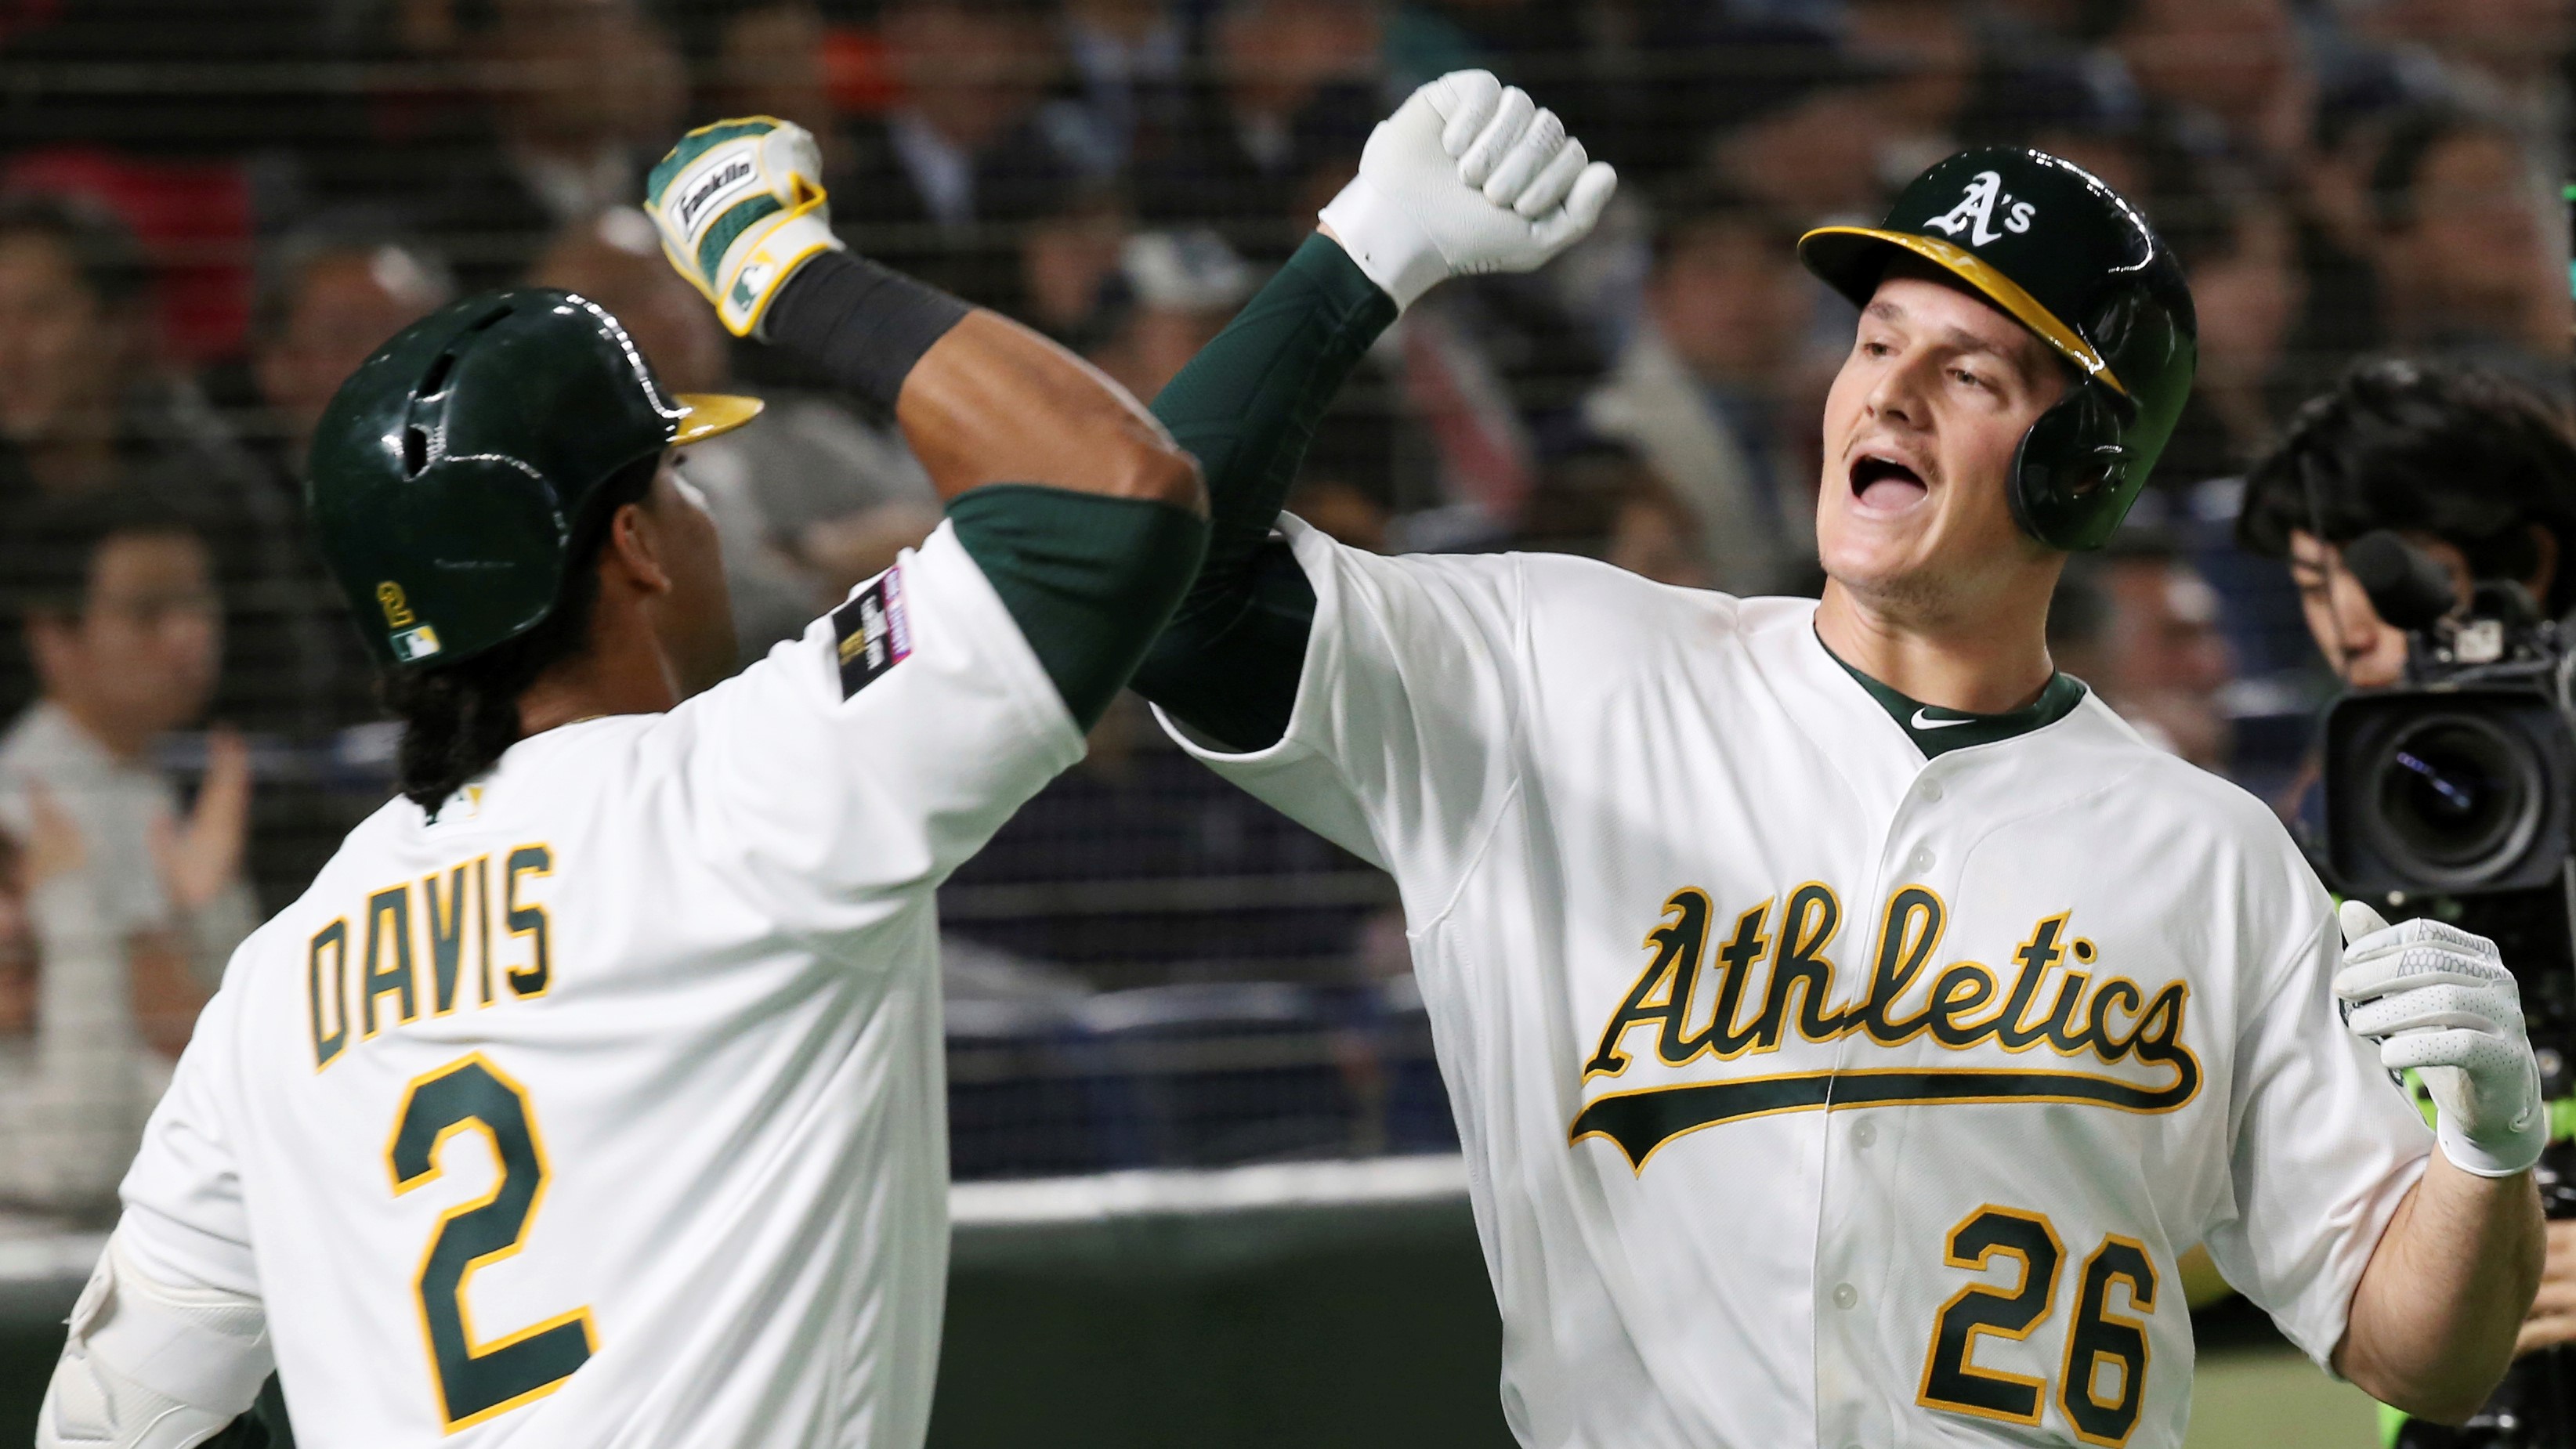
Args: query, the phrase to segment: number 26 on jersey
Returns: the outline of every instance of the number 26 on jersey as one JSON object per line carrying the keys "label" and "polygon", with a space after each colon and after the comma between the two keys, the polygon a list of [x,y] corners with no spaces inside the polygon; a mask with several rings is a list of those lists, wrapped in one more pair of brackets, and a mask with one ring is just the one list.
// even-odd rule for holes
{"label": "number 26 on jersey", "polygon": [[[1988,1204],[1953,1226],[1945,1243],[1945,1263],[1974,1273],[2017,1265],[2018,1279],[2009,1286],[1972,1282],[1946,1301],[1936,1316],[1918,1401],[1927,1407],[2024,1425],[2038,1425],[2048,1386],[2042,1379],[1978,1366],[1973,1358],[1981,1336],[2028,1341],[2051,1315],[2066,1254],[2054,1225],[2042,1214]],[[2126,1442],[2138,1421],[2150,1355],[2144,1322],[2112,1308],[2113,1286],[2124,1289],[2128,1307],[2144,1314],[2154,1311],[2157,1273],[2142,1243],[2130,1237],[2108,1234],[2082,1264],[2076,1308],[2059,1361],[2055,1394],[2068,1422],[2082,1441],[2115,1449]]]}

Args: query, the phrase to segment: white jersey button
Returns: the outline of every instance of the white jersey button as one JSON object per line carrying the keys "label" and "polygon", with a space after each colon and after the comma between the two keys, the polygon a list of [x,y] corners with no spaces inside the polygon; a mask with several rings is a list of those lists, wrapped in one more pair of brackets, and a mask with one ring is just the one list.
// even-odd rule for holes
{"label": "white jersey button", "polygon": [[1928,871],[1933,866],[1935,855],[1927,848],[1918,847],[1909,858],[1908,867],[1912,872],[1919,873]]}
{"label": "white jersey button", "polygon": [[1857,1147],[1864,1148],[1872,1146],[1877,1139],[1877,1130],[1874,1123],[1864,1120],[1854,1125],[1851,1134],[1851,1139]]}
{"label": "white jersey button", "polygon": [[1922,782],[1919,791],[1920,797],[1927,802],[1939,802],[1943,797],[1943,789],[1938,781],[1928,779]]}
{"label": "white jersey button", "polygon": [[1855,1308],[1859,1301],[1859,1295],[1855,1287],[1848,1283],[1836,1284],[1832,1292],[1832,1298],[1838,1309],[1849,1310]]}

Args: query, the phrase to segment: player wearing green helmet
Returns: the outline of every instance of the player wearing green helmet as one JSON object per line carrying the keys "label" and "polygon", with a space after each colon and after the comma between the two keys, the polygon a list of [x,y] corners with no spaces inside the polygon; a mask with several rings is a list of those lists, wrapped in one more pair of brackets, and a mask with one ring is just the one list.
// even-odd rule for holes
{"label": "player wearing green helmet", "polygon": [[[298,1434],[308,1443],[916,1447],[927,1431],[948,1237],[936,887],[1050,777],[1067,768],[1194,576],[1207,532],[1197,455],[1232,490],[1287,466],[1308,426],[1251,401],[1355,360],[1328,352],[1451,274],[1533,268],[1592,227],[1613,180],[1553,123],[1483,80],[1424,88],[1327,221],[1283,272],[1284,295],[1164,417],[1190,452],[1118,387],[1035,333],[847,253],[829,225],[814,138],[768,117],[725,121],[685,136],[650,179],[666,254],[735,332],[788,350],[891,413],[948,506],[929,541],[737,674],[714,527],[676,458],[687,442],[752,419],[749,400],[667,395],[616,320],[581,296],[533,289],[459,303],[398,336],[348,382],[317,435],[311,500],[318,531],[404,722],[399,798],[355,830],[305,894],[246,942],[198,1026],[127,1182],[127,1209],[78,1308],[37,1435],[40,1449],[198,1444],[247,1402],[274,1360]],[[1312,325],[1315,296],[1356,320]]]}
{"label": "player wearing green helmet", "polygon": [[2024,148],[1998,147],[1961,152],[1931,167],[1904,189],[1879,227],[1827,226],[1807,234],[1798,250],[1807,267],[1857,306],[1867,307],[1892,262],[1909,257],[1955,279],[2023,326],[2072,371],[2073,385],[2032,423],[2018,445],[2006,481],[2006,498],[2021,529],[2057,549],[2100,548],[2145,485],[2191,389],[2196,359],[2196,319],[2180,266],[2137,210],[2102,182],[2068,161]]}
{"label": "player wearing green helmet", "polygon": [[[2308,1354],[2387,1402],[2457,1421],[2501,1373],[2537,1274],[2540,1219],[2529,1170],[2546,1129],[2511,981],[2492,943],[2426,923],[2342,917],[2263,804],[2147,743],[2050,660],[2043,625],[2068,552],[2101,545],[2147,480],[2192,381],[2194,318],[2183,276],[2141,214],[2094,176],[2040,152],[1994,148],[1948,158],[1907,187],[1881,225],[1815,231],[1801,256],[1860,311],[1823,412],[1816,516],[1823,599],[1741,598],[1670,587],[1565,556],[1376,557],[1278,514],[1290,470],[1215,482],[1208,562],[1136,681],[1185,748],[1245,789],[1394,875],[1469,1168],[1470,1189],[1505,1328],[1504,1410],[1523,1445],[2181,1444],[2189,1406],[2190,1326],[2177,1261],[2196,1244]],[[1186,439],[1202,409],[1249,433],[1303,418],[1390,316],[1358,305],[1352,278],[1277,282],[1170,384],[1159,407]],[[1220,389],[1228,360],[1292,325],[1312,330],[1318,363],[1246,406]],[[2436,1144],[2385,1069],[2429,1062],[2455,1079]]]}

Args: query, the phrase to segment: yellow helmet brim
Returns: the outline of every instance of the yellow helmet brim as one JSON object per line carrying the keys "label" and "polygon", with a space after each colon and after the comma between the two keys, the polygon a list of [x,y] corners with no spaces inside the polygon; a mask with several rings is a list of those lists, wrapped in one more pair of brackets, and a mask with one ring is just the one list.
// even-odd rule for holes
{"label": "yellow helmet brim", "polygon": [[751,421],[763,411],[765,404],[760,398],[735,395],[705,394],[681,394],[676,398],[682,412],[677,433],[672,440],[672,446],[684,446],[705,440],[738,428]]}

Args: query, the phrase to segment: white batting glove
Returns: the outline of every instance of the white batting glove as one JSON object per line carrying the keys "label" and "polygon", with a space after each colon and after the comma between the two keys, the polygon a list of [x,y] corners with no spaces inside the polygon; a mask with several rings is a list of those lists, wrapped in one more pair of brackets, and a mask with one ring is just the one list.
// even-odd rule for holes
{"label": "white batting glove", "polygon": [[722,323],[737,336],[753,336],[771,301],[800,264],[818,252],[844,248],[830,226],[819,149],[812,133],[790,122],[759,116],[726,120],[691,131],[650,171],[645,210],[657,226],[669,262],[715,305]]}
{"label": "white batting glove", "polygon": [[1562,122],[1517,87],[1506,88],[1489,71],[1455,71],[1418,88],[1394,115],[1376,126],[1364,150],[1357,177],[1319,214],[1364,273],[1403,307],[1449,276],[1534,270],[1592,230],[1616,187],[1616,174],[1607,163],[1590,162],[1581,143],[1567,135]]}
{"label": "white batting glove", "polygon": [[2485,1177],[2509,1177],[2532,1167],[2547,1139],[2547,1114],[2515,982],[2492,941],[2437,921],[2417,919],[2392,927],[2366,903],[2346,900],[2338,917],[2348,945],[2333,988],[2348,1008],[2347,1025],[2355,1034],[2378,1044],[2383,1064],[2392,1071],[2416,1070],[2436,1103],[2438,1137],[2445,1156],[2462,1169]]}

